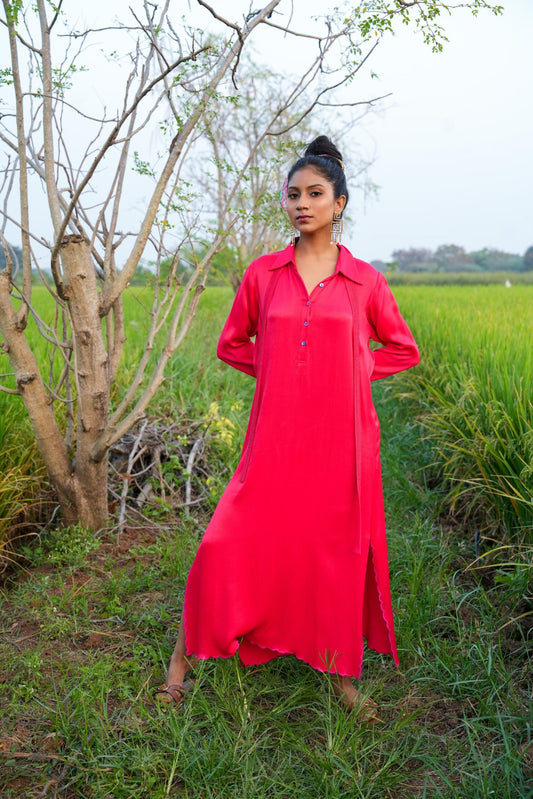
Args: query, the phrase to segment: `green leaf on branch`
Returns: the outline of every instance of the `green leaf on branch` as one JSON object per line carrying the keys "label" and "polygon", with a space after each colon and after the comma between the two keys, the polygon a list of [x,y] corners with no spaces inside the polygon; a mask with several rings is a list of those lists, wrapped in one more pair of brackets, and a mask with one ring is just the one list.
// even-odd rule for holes
{"label": "green leaf on branch", "polygon": [[23,7],[23,0],[14,0],[10,3],[7,3],[5,7],[7,21],[9,26],[15,27],[18,23],[18,19],[19,13]]}
{"label": "green leaf on branch", "polygon": [[5,86],[13,84],[13,74],[11,68],[6,68],[4,69],[0,69],[0,84]]}
{"label": "green leaf on branch", "polygon": [[155,177],[155,173],[149,162],[141,160],[138,151],[134,151],[134,171],[141,175],[147,175],[151,177]]}

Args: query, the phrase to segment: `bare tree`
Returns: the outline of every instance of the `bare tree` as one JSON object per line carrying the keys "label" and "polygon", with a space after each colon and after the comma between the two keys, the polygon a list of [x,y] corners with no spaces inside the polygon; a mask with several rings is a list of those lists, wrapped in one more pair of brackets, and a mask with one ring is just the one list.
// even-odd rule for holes
{"label": "bare tree", "polygon": [[[349,175],[351,189],[361,189],[365,195],[375,188],[367,175],[372,160],[359,155],[351,134],[354,126],[371,108],[370,104],[365,105],[356,118],[351,114],[348,122],[338,115],[320,115],[319,108],[308,111],[311,104],[309,93],[303,94],[281,113],[274,131],[269,128],[271,111],[278,101],[288,76],[279,74],[249,56],[241,59],[239,96],[217,98],[202,123],[203,136],[208,145],[205,159],[192,171],[193,181],[210,207],[218,229],[229,230],[226,240],[225,263],[222,269],[214,263],[212,269],[218,278],[229,279],[236,290],[247,265],[261,254],[286,246],[290,236],[290,228],[286,215],[280,209],[279,196],[288,167],[319,132],[342,142]],[[251,152],[247,175],[235,191],[234,179]],[[269,131],[257,148],[256,143],[264,130]]]}
{"label": "bare tree", "polygon": [[[129,20],[83,31],[70,30],[63,19],[63,0],[56,6],[43,0],[25,6],[24,0],[3,0],[4,17],[1,21],[11,65],[0,72],[0,84],[9,97],[2,105],[0,136],[6,151],[0,186],[2,197],[0,233],[7,265],[0,275],[0,337],[14,377],[1,388],[24,402],[41,453],[58,496],[64,520],[98,528],[108,520],[107,481],[109,448],[144,415],[163,379],[166,364],[187,333],[196,310],[212,257],[223,246],[237,221],[227,214],[264,140],[287,129],[287,115],[304,96],[308,99],[291,121],[293,128],[319,105],[361,106],[369,99],[342,100],[334,93],[362,69],[375,46],[376,35],[387,31],[393,18],[413,15],[428,37],[441,35],[430,12],[447,7],[436,0],[375,0],[356,12],[336,11],[324,19],[320,33],[304,34],[314,50],[295,81],[288,81],[244,146],[232,176],[232,184],[206,242],[202,205],[189,195],[183,171],[199,145],[199,136],[215,102],[238,93],[240,58],[256,28],[266,26],[284,36],[301,36],[290,25],[281,14],[283,0],[271,0],[236,24],[202,0],[195,0],[218,28],[212,34],[173,17],[170,0],[157,5],[139,0],[131,8]],[[166,281],[155,280],[145,347],[130,385],[113,407],[110,398],[125,339],[122,296],[140,261],[151,249],[158,270],[171,259]],[[83,58],[90,55],[90,44],[108,38],[109,46],[107,89],[122,81],[118,112],[94,111],[83,91],[74,95],[69,86],[82,80]],[[134,232],[128,232],[125,208],[131,188],[132,165],[153,184]],[[42,251],[47,251],[53,280],[45,282],[57,309],[50,319],[36,307],[32,297],[32,268],[42,271]],[[51,350],[51,363],[44,365],[30,344],[27,325],[30,315]],[[15,227],[19,233],[22,259],[20,279],[7,241]],[[163,126],[157,158],[145,158],[147,134]],[[36,222],[43,192],[49,217],[44,233]],[[193,268],[180,272],[180,254],[186,250]],[[199,227],[203,228],[201,257],[196,257]],[[491,7],[483,0],[473,0],[462,5]]]}

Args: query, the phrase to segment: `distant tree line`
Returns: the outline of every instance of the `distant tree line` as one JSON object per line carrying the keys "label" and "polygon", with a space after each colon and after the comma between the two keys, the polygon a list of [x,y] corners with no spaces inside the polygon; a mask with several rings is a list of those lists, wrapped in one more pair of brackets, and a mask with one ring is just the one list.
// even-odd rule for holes
{"label": "distant tree line", "polygon": [[[186,249],[180,254],[177,269],[173,269],[174,263],[172,258],[164,259],[157,275],[154,263],[141,261],[128,285],[137,286],[152,285],[157,281],[161,286],[174,279],[181,274],[190,275],[192,271],[195,258],[202,257],[207,252],[207,246],[200,244],[196,249],[194,253]],[[236,267],[238,255],[234,248],[227,246],[213,256],[212,277],[209,281],[210,285],[225,284],[231,282],[231,273]],[[8,244],[10,256],[14,266],[14,281],[17,285],[21,282],[19,270],[19,266],[22,262],[22,251],[20,247]],[[43,278],[52,284],[53,280],[50,268],[42,267],[40,273],[36,269],[32,269],[32,282],[36,284],[41,283]],[[6,256],[3,248],[0,244],[0,273],[6,266]]]}
{"label": "distant tree line", "polygon": [[[514,254],[491,248],[484,248],[478,251],[466,252],[464,248],[457,245],[441,245],[434,251],[427,248],[411,248],[395,250],[392,254],[392,260],[388,262],[376,259],[372,261],[373,266],[383,272],[406,273],[514,272],[533,272],[533,245],[529,247],[523,255]],[[240,273],[240,253],[236,247],[225,246],[214,256],[209,283],[213,285],[222,285],[232,283],[234,275]],[[156,276],[153,265],[140,264],[130,281],[131,285],[152,285],[155,280],[166,282],[167,274],[171,272],[172,261],[169,259],[163,263],[159,276]],[[199,253],[191,254],[190,263],[186,252],[181,254],[178,272],[190,272],[194,259]],[[9,245],[10,254],[16,270],[22,259],[22,253],[20,247]],[[0,246],[0,271],[5,268],[6,260],[4,250]],[[49,269],[44,268],[41,273],[51,281],[52,277]],[[34,269],[34,282],[40,281],[40,277]],[[206,249],[200,245],[198,249],[201,256]]]}
{"label": "distant tree line", "polygon": [[486,247],[477,251],[467,252],[463,247],[453,244],[443,244],[433,251],[427,248],[411,248],[395,250],[392,254],[392,261],[387,263],[379,260],[373,261],[373,265],[381,271],[411,272],[510,272],[533,271],[533,246],[529,247],[523,255],[509,253],[496,249]]}
{"label": "distant tree line", "polygon": [[[8,246],[11,259],[12,259],[14,271],[16,271],[22,263],[22,251],[20,247],[9,244]],[[6,268],[6,257],[4,249],[1,245],[0,248],[0,271]]]}

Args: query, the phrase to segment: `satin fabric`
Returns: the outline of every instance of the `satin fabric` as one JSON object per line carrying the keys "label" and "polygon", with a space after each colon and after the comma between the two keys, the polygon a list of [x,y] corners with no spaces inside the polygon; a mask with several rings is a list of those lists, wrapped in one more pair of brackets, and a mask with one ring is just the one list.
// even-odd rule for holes
{"label": "satin fabric", "polygon": [[[382,274],[340,245],[335,273],[318,284],[309,295],[295,265],[293,245],[280,252],[263,256],[249,265],[220,338],[217,354],[226,363],[258,379],[241,459],[204,535],[188,577],[184,606],[184,626],[187,652],[200,658],[238,656],[247,665],[265,662],[281,654],[292,654],[320,670],[360,678],[364,644],[398,661],[391,604],[379,451],[379,425],[371,395],[371,382],[417,364],[419,351]],[[370,338],[383,346],[374,351],[369,347]]]}

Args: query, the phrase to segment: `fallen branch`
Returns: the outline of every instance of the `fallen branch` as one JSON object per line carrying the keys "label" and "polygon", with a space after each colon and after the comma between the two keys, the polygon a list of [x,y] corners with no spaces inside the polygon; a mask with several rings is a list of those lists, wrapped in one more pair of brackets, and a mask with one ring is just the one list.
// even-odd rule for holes
{"label": "fallen branch", "polygon": [[63,757],[51,753],[49,754],[20,752],[0,751],[0,755],[9,759],[13,758],[18,759],[26,759],[38,762],[46,762],[50,760],[58,760],[62,762],[66,762]]}
{"label": "fallen branch", "polygon": [[117,534],[120,535],[124,529],[126,509],[126,502],[128,491],[128,489],[132,474],[132,469],[136,459],[137,451],[148,423],[148,419],[145,419],[142,424],[139,432],[135,440],[129,455],[127,469],[123,476],[123,484],[119,509],[118,528]]}
{"label": "fallen branch", "polygon": [[191,503],[192,488],[191,484],[192,474],[195,459],[203,447],[204,441],[203,436],[200,436],[195,442],[189,454],[186,467],[187,477],[185,492],[185,511],[187,516],[189,516],[189,507]]}
{"label": "fallen branch", "polygon": [[47,796],[49,789],[53,787],[54,789],[54,797],[57,797],[57,793],[59,785],[63,780],[72,766],[72,764],[67,762],[64,766],[57,778],[51,779],[46,782],[41,793],[37,795],[37,799],[42,799]]}

